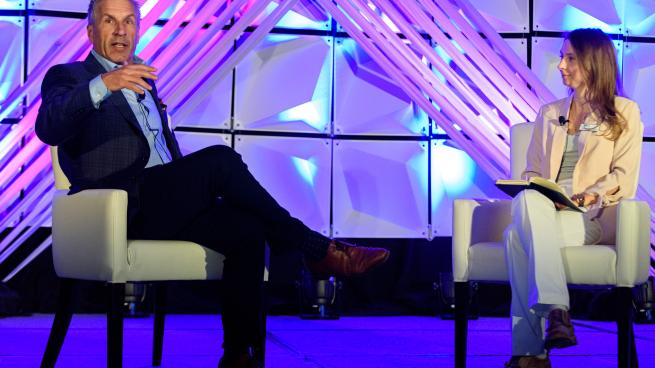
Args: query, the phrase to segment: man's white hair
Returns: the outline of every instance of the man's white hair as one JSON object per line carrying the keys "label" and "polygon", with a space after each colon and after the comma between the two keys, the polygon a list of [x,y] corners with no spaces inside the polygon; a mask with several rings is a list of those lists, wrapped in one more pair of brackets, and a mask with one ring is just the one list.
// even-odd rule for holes
{"label": "man's white hair", "polygon": [[[94,25],[95,19],[95,11],[98,5],[102,2],[107,0],[90,0],[88,8],[88,14],[87,18],[88,22],[88,25]],[[136,0],[128,0],[132,5],[135,11],[137,26],[140,22],[141,15],[140,12],[140,3]]]}

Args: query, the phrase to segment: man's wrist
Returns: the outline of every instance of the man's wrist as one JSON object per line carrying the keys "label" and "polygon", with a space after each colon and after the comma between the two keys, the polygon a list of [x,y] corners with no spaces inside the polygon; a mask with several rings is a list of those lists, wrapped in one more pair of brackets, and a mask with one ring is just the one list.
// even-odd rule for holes
{"label": "man's wrist", "polygon": [[98,75],[98,76],[92,79],[89,83],[89,87],[91,99],[94,106],[97,110],[99,108],[101,103],[105,100],[111,95],[111,91],[107,87],[102,79],[102,75]]}

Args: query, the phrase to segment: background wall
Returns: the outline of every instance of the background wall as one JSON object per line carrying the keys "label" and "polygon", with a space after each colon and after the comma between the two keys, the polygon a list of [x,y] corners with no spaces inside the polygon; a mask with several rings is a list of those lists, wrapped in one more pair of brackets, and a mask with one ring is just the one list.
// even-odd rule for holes
{"label": "background wall", "polygon": [[[186,153],[214,144],[232,145],[241,154],[256,176],[284,206],[314,229],[330,236],[373,238],[427,238],[451,235],[451,206],[453,199],[463,197],[493,198],[504,197],[472,159],[457,147],[333,21],[315,22],[291,11],[274,30],[186,120],[174,122],[178,139]],[[611,34],[616,46],[627,94],[641,105],[645,130],[644,157],[655,157],[655,106],[651,101],[655,79],[655,2],[644,0],[471,0],[532,70],[560,97],[567,95],[556,68],[564,31],[580,27],[598,27]],[[50,50],[56,40],[85,15],[88,0],[0,0],[0,102],[14,88],[24,82],[28,74]],[[641,180],[651,194],[655,192],[655,174],[642,169]],[[0,136],[11,129],[11,123],[24,112],[21,105],[0,126]],[[140,44],[141,49],[157,31],[145,35]]]}

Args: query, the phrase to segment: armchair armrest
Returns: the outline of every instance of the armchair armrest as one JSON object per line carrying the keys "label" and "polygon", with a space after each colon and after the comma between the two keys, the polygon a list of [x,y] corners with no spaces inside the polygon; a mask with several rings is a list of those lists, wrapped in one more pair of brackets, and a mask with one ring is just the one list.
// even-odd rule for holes
{"label": "armchair armrest", "polygon": [[498,242],[502,241],[504,231],[511,221],[511,201],[507,200],[495,200],[493,201],[483,200],[459,199],[454,201],[453,216],[453,241],[452,245],[453,273],[454,281],[459,282],[468,281],[468,252],[470,247],[475,244],[481,242]]}
{"label": "armchair armrest", "polygon": [[124,190],[102,189],[95,190],[85,190],[73,195],[66,195],[65,191],[58,191],[53,200],[53,259],[56,273],[61,277],[114,282],[125,282],[127,265],[127,194]]}
{"label": "armchair armrest", "polygon": [[650,209],[647,203],[643,201],[628,199],[624,199],[619,202],[617,216],[616,242],[617,262],[617,286],[624,287],[631,287],[646,282],[650,271]]}

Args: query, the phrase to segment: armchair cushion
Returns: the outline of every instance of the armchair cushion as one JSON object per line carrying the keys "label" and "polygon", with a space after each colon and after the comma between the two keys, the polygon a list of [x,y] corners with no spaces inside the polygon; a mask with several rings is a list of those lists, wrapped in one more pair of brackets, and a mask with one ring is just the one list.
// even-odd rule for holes
{"label": "armchair cushion", "polygon": [[[613,285],[629,287],[645,282],[649,274],[650,248],[650,211],[646,202],[635,200],[623,200],[618,204],[617,219],[616,244],[593,245],[563,248],[562,253],[567,280],[569,284],[592,285]],[[463,282],[475,280],[482,281],[508,281],[508,275],[502,239],[502,232],[509,223],[510,214],[509,201],[456,200],[454,204],[453,265],[453,273],[455,282]]]}
{"label": "armchair cushion", "polygon": [[180,280],[220,279],[222,276],[224,256],[219,253],[192,242],[180,241],[128,240],[128,280],[135,281]]}
{"label": "armchair cushion", "polygon": [[72,195],[66,195],[64,191],[59,191],[55,196],[53,203],[53,259],[56,272],[60,277],[121,283],[129,281],[185,280],[220,279],[222,275],[224,255],[192,242],[180,241],[127,240],[127,193],[121,190],[105,189],[97,190],[85,190]]}

